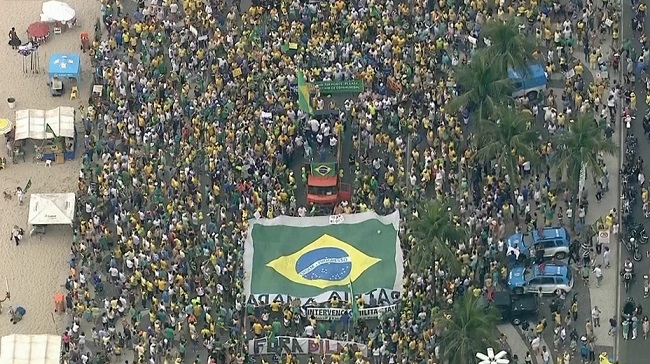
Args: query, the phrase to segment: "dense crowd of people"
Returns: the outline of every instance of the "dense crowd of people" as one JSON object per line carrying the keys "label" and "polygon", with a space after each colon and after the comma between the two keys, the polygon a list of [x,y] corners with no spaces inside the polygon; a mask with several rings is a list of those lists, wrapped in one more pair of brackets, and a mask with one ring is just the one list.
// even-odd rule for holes
{"label": "dense crowd of people", "polygon": [[[560,131],[577,111],[606,109],[606,79],[584,84],[582,63],[571,63],[578,44],[582,45],[592,72],[607,69],[609,50],[600,46],[600,39],[617,28],[615,23],[602,30],[594,21],[607,15],[608,9],[593,6],[516,4],[473,2],[378,3],[371,0],[316,2],[267,2],[245,9],[219,1],[177,0],[140,2],[136,13],[127,14],[119,2],[102,0],[103,17],[90,51],[95,83],[105,86],[101,95],[92,95],[85,110],[84,163],[78,182],[79,211],[74,238],[66,304],[75,316],[64,337],[66,354],[71,363],[85,363],[133,350],[136,363],[198,363],[197,354],[206,351],[217,360],[245,361],[247,335],[284,335],[290,330],[280,323],[294,321],[321,336],[369,344],[370,354],[365,358],[350,347],[326,360],[336,363],[395,362],[399,357],[435,363],[436,329],[431,323],[432,295],[450,304],[458,294],[494,289],[507,275],[504,240],[515,209],[535,228],[540,213],[548,225],[562,220],[562,209],[553,217],[558,192],[549,188],[550,171],[534,176],[523,159],[520,172],[527,177],[514,202],[510,200],[507,177],[494,166],[468,164],[475,152],[470,117],[443,109],[454,94],[452,68],[466,63],[476,50],[471,39],[480,39],[481,26],[493,18],[518,17],[525,20],[520,31],[536,35],[544,46],[534,53],[550,73],[574,71],[562,95],[548,94],[519,104],[538,115],[545,106],[544,124],[549,133]],[[404,221],[417,217],[419,204],[430,196],[457,202],[459,209],[455,221],[468,226],[472,238],[455,248],[464,268],[458,277],[448,274],[443,262],[424,274],[408,273],[399,315],[386,317],[376,326],[359,321],[351,333],[336,323],[315,322],[276,302],[264,307],[250,307],[242,294],[242,248],[248,220],[256,215],[267,218],[304,212],[292,166],[329,147],[332,139],[353,145],[349,171],[354,181],[353,200],[342,209],[347,212],[400,210]],[[316,94],[312,101],[314,110],[336,110],[313,125],[311,115],[299,106],[296,71],[302,71],[307,81],[363,79],[365,90],[341,103]],[[407,228],[401,231],[404,248],[408,250],[414,240]],[[553,147],[544,145],[540,153],[550,156]],[[429,294],[435,275],[437,294]],[[286,363],[299,360],[288,354]],[[618,21],[613,12],[607,19]]]}

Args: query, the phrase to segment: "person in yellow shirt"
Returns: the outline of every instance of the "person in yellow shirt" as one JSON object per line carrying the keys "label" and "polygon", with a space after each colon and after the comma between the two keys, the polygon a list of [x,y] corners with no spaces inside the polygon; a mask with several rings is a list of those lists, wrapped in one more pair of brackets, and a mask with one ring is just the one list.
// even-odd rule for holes
{"label": "person in yellow shirt", "polygon": [[335,308],[339,308],[340,306],[340,302],[337,297],[332,297],[332,299],[330,301],[330,307]]}
{"label": "person in yellow shirt", "polygon": [[269,305],[270,307],[272,312],[277,313],[281,312],[280,311],[281,305],[279,302],[275,301],[274,301]]}
{"label": "person in yellow shirt", "polygon": [[263,333],[263,327],[260,322],[257,321],[252,325],[252,329],[257,338],[258,338],[262,337]]}
{"label": "person in yellow shirt", "polygon": [[582,76],[584,71],[584,66],[583,68],[582,63],[578,62],[577,62],[573,69],[574,69],[575,74],[578,75]]}
{"label": "person in yellow shirt", "polygon": [[332,354],[330,358],[332,363],[339,363],[341,358],[339,353],[334,353],[336,354]]}

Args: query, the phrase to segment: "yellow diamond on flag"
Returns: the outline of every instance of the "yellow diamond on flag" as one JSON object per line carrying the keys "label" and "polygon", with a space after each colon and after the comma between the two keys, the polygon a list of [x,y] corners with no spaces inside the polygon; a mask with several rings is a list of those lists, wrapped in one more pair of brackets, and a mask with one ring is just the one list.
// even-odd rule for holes
{"label": "yellow diamond on flag", "polygon": [[290,255],[280,257],[266,264],[284,277],[296,283],[315,287],[323,289],[334,286],[346,286],[357,279],[368,269],[382,260],[367,255],[354,247],[325,233],[317,239],[300,250]]}
{"label": "yellow diamond on flag", "polygon": [[319,174],[323,176],[327,176],[332,170],[332,169],[330,166],[326,165],[321,165],[317,167],[316,170]]}

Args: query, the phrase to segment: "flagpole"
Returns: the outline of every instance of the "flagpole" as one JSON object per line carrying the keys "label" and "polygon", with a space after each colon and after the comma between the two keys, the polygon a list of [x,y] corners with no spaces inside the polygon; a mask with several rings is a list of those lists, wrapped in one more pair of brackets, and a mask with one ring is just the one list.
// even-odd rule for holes
{"label": "flagpole", "polygon": [[350,341],[349,339],[350,335],[351,327],[350,329],[352,319],[349,319],[348,322],[346,330],[346,335],[345,339],[346,341]]}
{"label": "flagpole", "polygon": [[[353,283],[351,279],[349,281],[349,287],[351,306],[351,316],[352,326],[356,325],[356,322],[358,318],[358,310],[357,303],[353,287]],[[350,328],[350,321],[348,321],[348,334],[349,336]]]}

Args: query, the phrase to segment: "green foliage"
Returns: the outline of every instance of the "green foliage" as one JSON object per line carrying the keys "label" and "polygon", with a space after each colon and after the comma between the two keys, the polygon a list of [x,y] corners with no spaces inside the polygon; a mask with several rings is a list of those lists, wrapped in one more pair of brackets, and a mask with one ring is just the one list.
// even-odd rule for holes
{"label": "green foliage", "polygon": [[492,44],[485,50],[490,59],[495,59],[495,65],[499,65],[499,70],[505,77],[509,68],[526,71],[536,44],[532,41],[533,37],[527,37],[519,31],[517,20],[513,17],[504,20],[493,20],[486,23],[482,30],[482,35],[489,39]]}
{"label": "green foliage", "polygon": [[455,224],[452,220],[452,213],[449,205],[438,201],[434,201],[419,208],[419,218],[412,220],[409,225],[411,234],[415,240],[413,245],[409,253],[409,260],[412,269],[417,272],[423,272],[434,266],[436,260],[440,260],[448,269],[452,275],[457,275],[461,273],[462,265],[455,255],[457,243],[464,240],[469,236],[465,226]]}
{"label": "green foliage", "polygon": [[534,121],[531,113],[520,112],[504,107],[496,111],[491,120],[480,120],[478,124],[477,157],[480,161],[485,162],[495,161],[500,167],[505,169],[509,176],[512,183],[516,185],[519,180],[518,166],[519,156],[522,156],[533,165],[539,165],[539,155],[535,146],[538,141],[539,132],[532,128]]}
{"label": "green foliage", "polygon": [[469,64],[462,66],[455,71],[455,78],[456,84],[460,86],[463,93],[452,99],[452,100],[446,108],[449,112],[454,112],[462,107],[467,106],[478,114],[479,119],[488,118],[502,105],[511,104],[514,87],[511,80],[502,74],[499,69],[494,60],[484,53],[479,53]]}
{"label": "green foliage", "polygon": [[581,169],[584,164],[587,170],[595,179],[603,175],[603,171],[599,159],[599,155],[615,155],[618,151],[618,147],[611,139],[607,139],[604,134],[603,126],[598,126],[592,113],[581,116],[572,122],[568,122],[568,130],[564,132],[556,134],[552,140],[556,151],[554,158],[554,164],[558,165],[566,175],[571,190],[577,192]]}
{"label": "green foliage", "polygon": [[495,332],[499,320],[499,316],[495,309],[486,305],[485,300],[481,297],[475,297],[471,294],[466,294],[455,302],[450,310],[438,312],[433,318],[437,329],[441,330],[440,353],[443,362],[451,364],[464,364],[476,362],[475,355],[479,352],[486,352],[486,348],[499,346],[495,340],[498,336]]}

